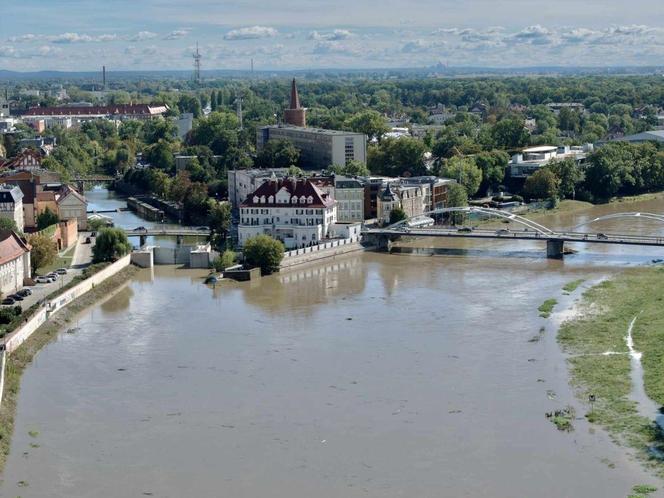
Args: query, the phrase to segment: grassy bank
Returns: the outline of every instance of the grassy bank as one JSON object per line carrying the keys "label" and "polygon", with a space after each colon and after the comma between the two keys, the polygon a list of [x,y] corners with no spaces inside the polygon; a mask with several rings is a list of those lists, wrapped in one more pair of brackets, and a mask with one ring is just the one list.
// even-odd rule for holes
{"label": "grassy bank", "polygon": [[[636,404],[628,398],[632,389],[630,360],[625,339],[627,329],[631,320],[639,315],[632,332],[635,349],[643,353],[642,359],[645,389],[649,397],[660,404],[664,404],[664,267],[631,269],[611,280],[605,281],[585,292],[578,317],[562,325],[557,338],[570,357],[568,361],[573,385],[580,399],[586,401],[591,393],[596,396],[593,414],[587,414],[590,421],[603,426],[617,443],[634,448],[638,456],[642,458],[664,478],[664,462],[651,458],[647,448],[654,444],[663,444],[664,440],[652,420],[643,417],[638,414]],[[605,356],[606,352],[620,353]]]}
{"label": "grassy bank", "polygon": [[59,331],[69,323],[75,315],[110,293],[138,271],[137,267],[129,266],[71,303],[38,329],[34,334],[13,353],[7,357],[7,363],[4,394],[0,408],[0,472],[2,472],[10,450],[11,436],[13,432],[15,411],[20,385],[20,380],[22,373],[39,351],[43,347],[56,337]]}

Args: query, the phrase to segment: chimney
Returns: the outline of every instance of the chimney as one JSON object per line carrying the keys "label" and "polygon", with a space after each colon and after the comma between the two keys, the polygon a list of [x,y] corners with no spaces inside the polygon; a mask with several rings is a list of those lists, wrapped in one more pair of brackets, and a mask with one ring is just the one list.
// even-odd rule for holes
{"label": "chimney", "polygon": [[103,88],[105,91],[106,87],[106,69],[105,64],[102,69]]}
{"label": "chimney", "polygon": [[292,82],[291,87],[290,108],[291,110],[300,109],[300,104],[298,92],[295,79],[293,79]]}

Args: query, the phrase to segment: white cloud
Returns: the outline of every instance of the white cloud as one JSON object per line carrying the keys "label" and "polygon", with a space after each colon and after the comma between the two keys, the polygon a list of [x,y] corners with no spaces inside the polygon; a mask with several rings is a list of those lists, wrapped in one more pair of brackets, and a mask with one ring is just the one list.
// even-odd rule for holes
{"label": "white cloud", "polygon": [[176,30],[172,31],[163,38],[166,40],[174,40],[179,39],[185,37],[189,34],[189,30],[180,29],[182,30]]}
{"label": "white cloud", "polygon": [[334,41],[345,40],[353,37],[354,36],[352,32],[348,30],[344,29],[336,29],[330,32],[325,32],[313,31],[308,35],[308,39],[312,40],[321,41]]}
{"label": "white cloud", "polygon": [[0,58],[18,58],[19,54],[15,47],[8,45],[0,45]]}
{"label": "white cloud", "polygon": [[268,38],[277,36],[278,32],[276,29],[270,27],[260,26],[254,26],[250,27],[245,27],[227,32],[224,36],[224,39],[229,41],[240,40],[255,39]]}
{"label": "white cloud", "polygon": [[114,34],[105,34],[93,36],[91,35],[68,32],[50,37],[49,40],[53,43],[64,44],[75,43],[106,42],[118,40],[118,36]]}
{"label": "white cloud", "polygon": [[142,31],[129,38],[129,41],[136,42],[138,42],[153,39],[157,37],[157,33],[156,33],[149,31]]}

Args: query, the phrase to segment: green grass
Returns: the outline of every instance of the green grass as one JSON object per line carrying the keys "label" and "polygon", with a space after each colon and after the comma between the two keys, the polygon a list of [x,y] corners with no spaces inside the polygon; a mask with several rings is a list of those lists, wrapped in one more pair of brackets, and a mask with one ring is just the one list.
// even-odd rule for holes
{"label": "green grass", "polygon": [[549,318],[554,308],[557,303],[557,299],[548,299],[538,307],[538,311],[540,312],[540,316],[544,318]]}
{"label": "green grass", "polygon": [[585,280],[583,279],[579,279],[569,282],[563,286],[563,291],[570,293],[575,291]]}
{"label": "green grass", "polygon": [[37,269],[37,274],[44,275],[49,273],[59,268],[70,268],[72,263],[73,258],[76,246],[74,245],[62,253],[57,255],[53,262],[49,265]]}
{"label": "green grass", "polygon": [[558,340],[566,353],[571,354],[568,361],[572,382],[580,399],[586,401],[591,393],[596,397],[592,415],[586,415],[589,420],[606,428],[616,442],[636,449],[638,454],[654,468],[660,476],[664,476],[664,463],[649,457],[648,446],[655,444],[664,446],[664,440],[652,421],[639,415],[635,403],[628,398],[632,389],[630,360],[628,354],[602,355],[606,352],[628,353],[624,338],[630,321],[638,315],[632,334],[636,350],[643,353],[644,382],[647,395],[659,404],[664,404],[664,268],[640,268],[628,270],[612,280],[602,282],[584,293],[580,316],[562,325],[558,334]]}

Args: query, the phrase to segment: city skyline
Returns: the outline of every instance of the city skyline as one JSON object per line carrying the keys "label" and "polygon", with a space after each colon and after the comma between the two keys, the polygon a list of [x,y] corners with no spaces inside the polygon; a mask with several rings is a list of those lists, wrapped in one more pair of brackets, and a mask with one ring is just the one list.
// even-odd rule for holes
{"label": "city skyline", "polygon": [[94,70],[104,64],[116,70],[186,70],[192,67],[191,54],[199,42],[204,69],[249,69],[252,58],[257,70],[324,68],[426,67],[442,62],[452,66],[501,67],[556,66],[628,66],[657,65],[664,61],[664,16],[654,1],[644,0],[626,6],[620,2],[585,2],[581,5],[568,0],[557,2],[530,1],[526,10],[521,1],[494,3],[483,0],[437,2],[421,0],[407,4],[388,0],[377,10],[371,2],[342,0],[330,6],[329,2],[294,0],[284,3],[257,4],[242,0],[221,4],[207,0],[192,0],[186,4],[173,0],[145,0],[139,4],[125,0],[102,3],[98,0],[63,0],[56,6],[42,0],[29,0],[5,6],[0,23],[0,69],[20,71],[51,70],[76,71]]}

